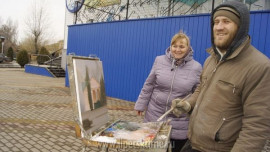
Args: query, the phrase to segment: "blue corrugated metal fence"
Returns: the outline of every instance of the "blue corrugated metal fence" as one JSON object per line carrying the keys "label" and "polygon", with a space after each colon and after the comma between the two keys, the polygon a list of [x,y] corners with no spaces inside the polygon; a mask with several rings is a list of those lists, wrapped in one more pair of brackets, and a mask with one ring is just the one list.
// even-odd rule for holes
{"label": "blue corrugated metal fence", "polygon": [[[205,50],[211,46],[210,35],[209,14],[184,16],[160,18],[133,20],[98,23],[75,25],[69,27],[67,54],[74,52],[77,55],[84,56],[95,55],[99,57],[103,63],[104,76],[107,95],[113,97],[131,101],[136,101],[144,82],[148,75],[152,66],[154,60],[157,55],[163,55],[170,43],[171,37],[181,29],[191,37],[191,44],[195,52],[193,57],[202,64],[203,64],[208,55]],[[269,57],[270,57],[270,28],[270,11],[266,12],[251,12],[251,18],[250,33],[252,40],[252,44]],[[68,78],[66,78],[66,83],[68,86]]]}

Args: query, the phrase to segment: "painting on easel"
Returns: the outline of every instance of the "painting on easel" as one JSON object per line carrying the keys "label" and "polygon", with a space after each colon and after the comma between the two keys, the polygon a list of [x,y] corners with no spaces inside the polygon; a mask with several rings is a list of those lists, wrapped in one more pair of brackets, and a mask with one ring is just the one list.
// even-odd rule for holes
{"label": "painting on easel", "polygon": [[[71,89],[75,90],[75,95],[77,103],[76,102],[77,107],[76,112],[78,112],[78,116],[79,120],[82,125],[84,130],[88,133],[90,133],[95,130],[102,125],[104,125],[108,120],[107,110],[106,103],[106,99],[104,79],[102,63],[99,59],[93,59],[85,57],[73,57],[69,59],[72,63],[70,64],[72,73],[73,74],[71,78],[75,85]],[[82,132],[82,136],[84,136],[83,134]]]}
{"label": "painting on easel", "polygon": [[78,90],[78,98],[80,102],[80,108],[81,112],[85,112],[87,111],[96,109],[106,105],[106,100],[104,82],[102,66],[101,61],[89,60],[84,60],[74,59],[73,63],[75,68],[75,81],[76,87]]}

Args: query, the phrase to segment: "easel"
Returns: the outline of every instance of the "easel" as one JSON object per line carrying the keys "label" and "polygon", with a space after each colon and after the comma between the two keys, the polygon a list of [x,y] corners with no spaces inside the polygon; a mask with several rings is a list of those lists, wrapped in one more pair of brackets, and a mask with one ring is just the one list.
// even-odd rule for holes
{"label": "easel", "polygon": [[[120,151],[139,152],[137,151],[144,152],[166,152],[169,146],[169,152],[170,150],[170,142],[171,126],[165,123],[162,124],[155,137],[152,141],[145,145],[138,145],[130,143],[131,144],[123,143],[109,143],[93,141],[92,139],[93,135],[101,133],[105,129],[111,125],[115,123],[115,120],[107,120],[107,115],[106,106],[92,110],[84,112],[84,117],[80,107],[81,101],[78,102],[79,96],[78,89],[78,80],[75,80],[76,76],[73,75],[77,74],[75,69],[80,67],[73,68],[76,66],[74,59],[77,63],[81,63],[77,65],[79,65],[88,68],[86,67],[90,65],[87,63],[87,59],[90,62],[98,62],[99,65],[102,62],[98,58],[86,57],[77,57],[68,55],[68,62],[67,67],[68,67],[70,87],[73,104],[74,119],[76,123],[75,127],[75,131],[76,137],[81,139],[84,145],[81,152],[85,151],[87,147],[97,149],[98,152],[102,151],[106,152],[111,151]],[[91,123],[91,128],[90,132],[85,130],[81,120],[90,119]],[[89,73],[85,72],[86,77],[87,77]],[[105,109],[106,112],[103,112],[102,108]],[[99,68],[99,72],[104,70],[100,69]],[[83,83],[85,82],[79,82],[79,84]],[[88,82],[89,78],[85,81]],[[85,115],[86,112],[89,116]],[[84,60],[82,62],[78,60]],[[82,77],[81,75],[76,77]],[[103,118],[100,121],[99,118]],[[95,103],[91,101],[90,103]],[[98,110],[100,112],[97,114]],[[102,86],[102,84],[99,85]]]}

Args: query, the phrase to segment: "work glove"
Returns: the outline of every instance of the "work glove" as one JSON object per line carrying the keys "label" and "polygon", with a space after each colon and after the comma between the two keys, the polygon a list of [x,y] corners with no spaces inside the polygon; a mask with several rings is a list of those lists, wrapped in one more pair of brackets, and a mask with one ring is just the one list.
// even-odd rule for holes
{"label": "work glove", "polygon": [[184,100],[182,102],[182,99],[176,98],[178,99],[174,99],[172,102],[171,108],[173,109],[173,114],[178,117],[180,117],[183,113],[187,113],[191,110],[191,106],[188,102]]}

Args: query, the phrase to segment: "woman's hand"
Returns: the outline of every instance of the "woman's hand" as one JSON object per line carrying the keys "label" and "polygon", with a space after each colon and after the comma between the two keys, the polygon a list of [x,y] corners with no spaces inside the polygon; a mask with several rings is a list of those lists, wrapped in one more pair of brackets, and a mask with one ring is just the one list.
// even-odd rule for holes
{"label": "woman's hand", "polygon": [[143,112],[144,111],[137,111],[137,114],[138,116],[142,116]]}

